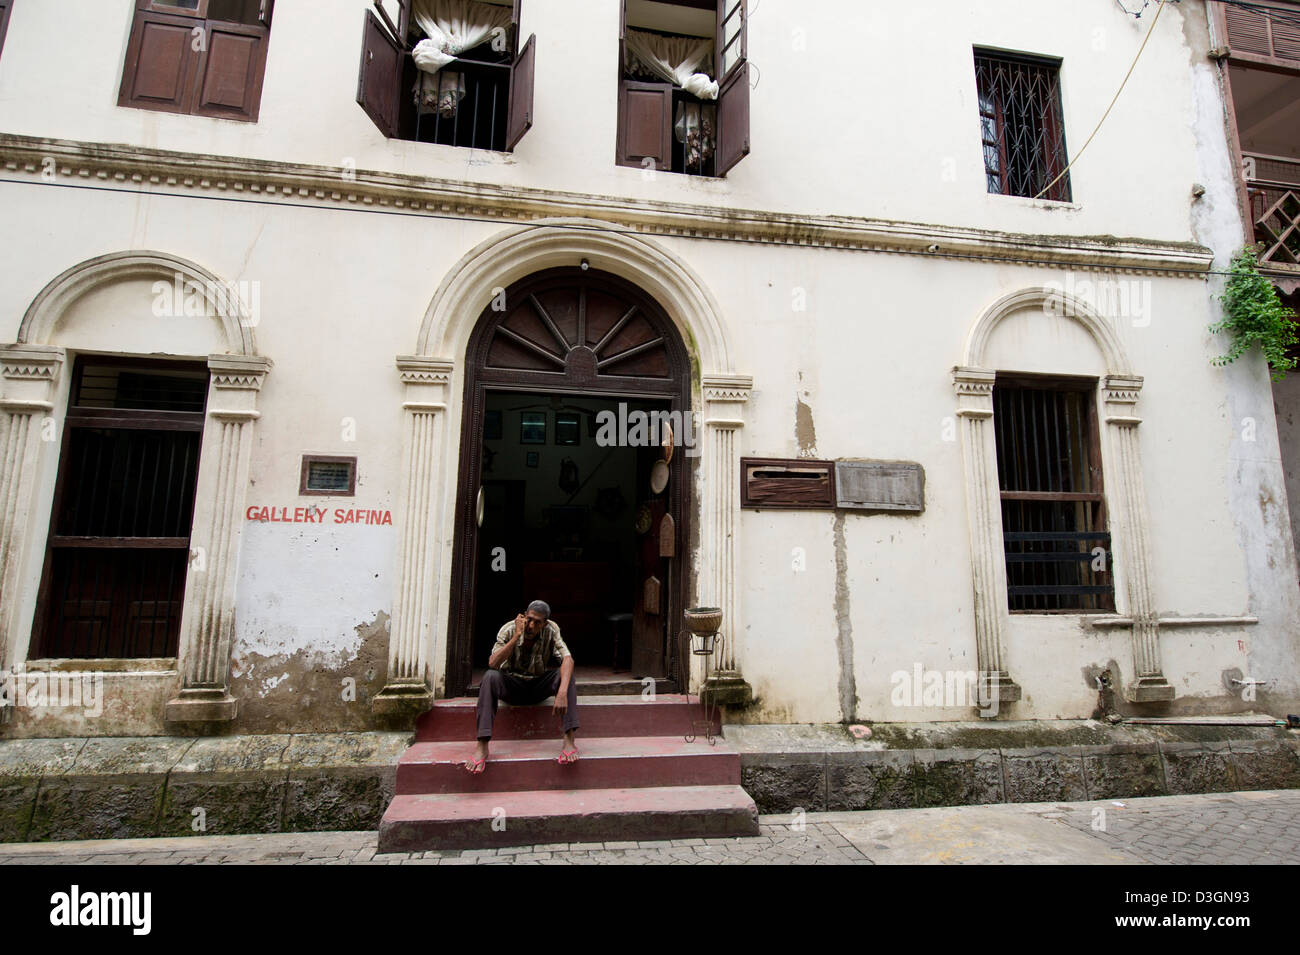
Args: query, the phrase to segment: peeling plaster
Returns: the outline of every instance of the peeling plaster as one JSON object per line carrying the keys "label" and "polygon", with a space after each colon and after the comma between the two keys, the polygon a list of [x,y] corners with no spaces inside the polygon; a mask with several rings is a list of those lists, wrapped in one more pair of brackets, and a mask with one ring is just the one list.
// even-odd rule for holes
{"label": "peeling plaster", "polygon": [[849,723],[856,721],[857,696],[853,662],[853,642],[848,579],[848,562],[844,526],[846,514],[842,511],[836,511],[833,522],[835,562],[835,611],[837,628],[836,643],[840,671],[838,689],[842,721]]}
{"label": "peeling plaster", "polygon": [[[811,397],[811,390],[806,388],[797,392],[795,410],[795,434],[799,457],[816,457],[816,431],[811,406],[802,399]],[[798,377],[801,383],[803,379],[803,372],[799,372]]]}

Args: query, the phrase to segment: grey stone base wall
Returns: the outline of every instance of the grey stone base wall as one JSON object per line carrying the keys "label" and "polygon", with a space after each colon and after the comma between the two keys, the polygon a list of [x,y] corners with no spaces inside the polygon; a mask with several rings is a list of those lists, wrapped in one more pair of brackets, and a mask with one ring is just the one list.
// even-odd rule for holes
{"label": "grey stone base wall", "polygon": [[1300,788],[1300,740],[1291,739],[1122,743],[1034,748],[980,749],[953,748],[939,749],[742,752],[742,785],[764,814],[804,811],[847,811],[998,803],[1072,801],[1251,790]]}
{"label": "grey stone base wall", "polygon": [[[853,740],[844,727],[726,727],[727,742],[741,752],[742,782],[762,813],[865,810],[1011,802],[1067,801],[1300,787],[1300,733],[1259,729],[1135,731],[1072,723],[1000,728],[993,737],[983,729],[878,727],[873,741]],[[397,761],[413,739],[411,733],[338,733],[188,738],[154,737],[0,740],[0,842],[307,831],[375,830],[394,793]],[[973,741],[977,746],[944,746]]]}
{"label": "grey stone base wall", "polygon": [[410,732],[240,736],[213,738],[138,737],[75,739],[24,739],[0,741],[0,842],[375,829],[394,793],[397,761],[412,739]]}

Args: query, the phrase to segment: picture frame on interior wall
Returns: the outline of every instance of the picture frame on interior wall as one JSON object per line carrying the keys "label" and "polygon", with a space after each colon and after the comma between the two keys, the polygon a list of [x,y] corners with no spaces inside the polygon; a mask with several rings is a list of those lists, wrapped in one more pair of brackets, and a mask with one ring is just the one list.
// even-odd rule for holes
{"label": "picture frame on interior wall", "polygon": [[520,420],[520,443],[528,445],[537,444],[547,444],[547,416],[545,412],[522,412]]}
{"label": "picture frame on interior wall", "polygon": [[578,446],[581,442],[581,417],[575,413],[556,413],[554,444],[568,446]]}

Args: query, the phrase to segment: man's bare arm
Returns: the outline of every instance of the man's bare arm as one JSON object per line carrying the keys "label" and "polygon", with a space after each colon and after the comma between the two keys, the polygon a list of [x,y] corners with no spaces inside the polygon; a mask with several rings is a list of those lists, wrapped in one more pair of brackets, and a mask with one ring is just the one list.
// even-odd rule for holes
{"label": "man's bare arm", "polygon": [[518,643],[523,632],[524,622],[524,615],[520,614],[516,618],[514,632],[510,640],[504,645],[494,651],[490,656],[488,664],[489,669],[498,669],[509,657]]}

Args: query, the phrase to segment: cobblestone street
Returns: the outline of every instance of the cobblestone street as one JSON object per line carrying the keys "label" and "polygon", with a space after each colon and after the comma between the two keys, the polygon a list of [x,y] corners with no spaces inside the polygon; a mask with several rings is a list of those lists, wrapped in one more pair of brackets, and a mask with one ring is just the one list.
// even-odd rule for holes
{"label": "cobblestone street", "polygon": [[423,865],[528,864],[852,864],[991,863],[1186,864],[1300,864],[1300,791],[1282,790],[1064,803],[1010,804],[869,812],[808,814],[802,823],[788,816],[763,816],[761,836],[747,838],[565,844],[438,852],[377,854],[375,832],[328,832],[0,845],[0,864],[400,864]]}

